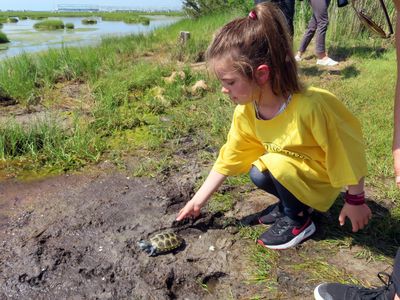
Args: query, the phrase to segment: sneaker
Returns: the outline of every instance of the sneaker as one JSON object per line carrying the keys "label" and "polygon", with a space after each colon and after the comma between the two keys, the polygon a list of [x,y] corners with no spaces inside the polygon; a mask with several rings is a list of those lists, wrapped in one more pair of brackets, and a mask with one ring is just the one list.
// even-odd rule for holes
{"label": "sneaker", "polygon": [[[390,275],[381,271],[378,275],[379,279],[386,285],[378,288],[365,288],[352,285],[348,285],[336,283],[325,283],[320,285],[315,288],[314,293],[314,298],[317,300],[340,300],[344,299],[349,300],[370,300],[374,299],[379,300],[393,300],[395,296],[395,288]],[[386,281],[381,277],[387,276],[388,280]]]}
{"label": "sneaker", "polygon": [[284,215],[281,209],[280,202],[278,202],[269,206],[263,211],[260,213],[260,217],[258,219],[259,223],[262,224],[271,224],[275,223],[278,219],[284,216]]}
{"label": "sneaker", "polygon": [[299,55],[295,55],[295,60],[298,62],[302,61],[302,59]]}
{"label": "sneaker", "polygon": [[326,57],[322,59],[317,59],[316,65],[317,63],[317,65],[328,66],[334,66],[338,64],[338,62],[328,57]]}
{"label": "sneaker", "polygon": [[298,244],[310,236],[315,232],[316,228],[310,217],[308,216],[304,218],[297,220],[292,219],[287,216],[284,216],[276,221],[269,229],[260,236],[257,242],[261,245],[267,248],[274,249],[286,249],[294,246]]}

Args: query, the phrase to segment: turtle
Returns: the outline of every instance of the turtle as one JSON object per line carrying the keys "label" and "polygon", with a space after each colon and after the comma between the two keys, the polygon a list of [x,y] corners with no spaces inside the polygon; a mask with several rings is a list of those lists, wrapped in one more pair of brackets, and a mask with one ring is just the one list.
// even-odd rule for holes
{"label": "turtle", "polygon": [[183,243],[183,239],[174,232],[159,232],[150,237],[148,241],[146,240],[141,240],[138,242],[139,248],[149,254],[149,256],[155,256],[159,254],[169,252],[174,250],[180,247]]}

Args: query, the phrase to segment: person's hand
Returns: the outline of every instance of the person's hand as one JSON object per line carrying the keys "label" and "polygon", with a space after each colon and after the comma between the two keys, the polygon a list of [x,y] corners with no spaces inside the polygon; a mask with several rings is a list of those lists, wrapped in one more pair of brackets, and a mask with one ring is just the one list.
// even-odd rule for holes
{"label": "person's hand", "polygon": [[176,219],[176,221],[180,221],[185,218],[191,217],[195,217],[199,216],[202,205],[199,203],[198,203],[193,199],[192,199],[180,210]]}
{"label": "person's hand", "polygon": [[350,220],[352,224],[352,230],[353,232],[357,232],[359,230],[364,228],[368,223],[372,215],[370,208],[365,204],[359,205],[351,205],[347,203],[345,203],[343,207],[339,216],[339,222],[341,226],[343,226],[345,222],[347,216]]}
{"label": "person's hand", "polygon": [[398,187],[400,188],[400,149],[397,149],[393,151],[394,165],[395,177],[395,181]]}

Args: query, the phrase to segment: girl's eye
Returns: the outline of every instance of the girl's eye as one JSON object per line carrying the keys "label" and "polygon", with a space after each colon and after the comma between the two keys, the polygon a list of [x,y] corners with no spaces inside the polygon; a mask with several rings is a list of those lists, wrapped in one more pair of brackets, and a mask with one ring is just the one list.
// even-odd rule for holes
{"label": "girl's eye", "polygon": [[226,83],[231,86],[236,82],[233,81],[231,81]]}

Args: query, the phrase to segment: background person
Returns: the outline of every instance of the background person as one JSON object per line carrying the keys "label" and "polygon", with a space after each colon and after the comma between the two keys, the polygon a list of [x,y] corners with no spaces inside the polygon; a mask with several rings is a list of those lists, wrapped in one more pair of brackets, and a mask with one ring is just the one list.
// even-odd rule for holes
{"label": "background person", "polygon": [[270,2],[274,3],[280,8],[284,15],[287,23],[289,27],[289,31],[292,37],[293,37],[294,33],[294,24],[295,4],[295,0],[266,0],[255,0],[254,3],[256,5],[263,2]]}
{"label": "background person", "polygon": [[310,20],[307,28],[300,43],[299,49],[295,57],[297,61],[301,61],[303,53],[305,52],[311,41],[315,34],[316,35],[315,44],[315,51],[317,58],[317,65],[329,66],[333,66],[339,64],[328,56],[326,50],[326,34],[329,22],[328,11],[330,0],[310,0],[310,4],[312,8],[313,14]]}

